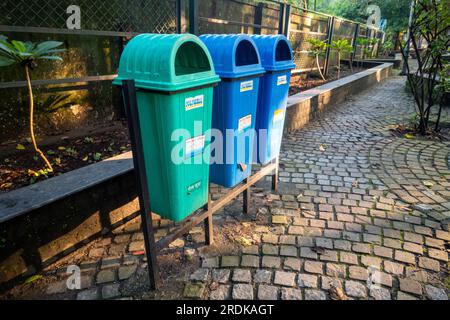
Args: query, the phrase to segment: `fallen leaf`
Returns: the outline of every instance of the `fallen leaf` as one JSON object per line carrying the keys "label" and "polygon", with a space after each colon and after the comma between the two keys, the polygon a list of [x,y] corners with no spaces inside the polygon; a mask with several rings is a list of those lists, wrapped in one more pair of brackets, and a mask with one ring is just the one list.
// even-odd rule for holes
{"label": "fallen leaf", "polygon": [[8,183],[2,183],[4,184],[0,185],[0,188],[5,189],[9,188],[13,185],[12,184],[11,182],[6,182]]}
{"label": "fallen leaf", "polygon": [[34,282],[42,278],[42,275],[34,275],[30,277],[25,280],[25,284],[29,284]]}
{"label": "fallen leaf", "polygon": [[423,184],[428,187],[433,187],[434,185],[435,184],[431,181],[429,180],[425,180],[424,179]]}
{"label": "fallen leaf", "polygon": [[240,237],[238,240],[239,243],[243,246],[251,246],[253,243],[253,241],[248,239],[244,237]]}
{"label": "fallen leaf", "polygon": [[414,138],[413,134],[408,133],[403,136],[407,139],[413,139]]}
{"label": "fallen leaf", "polygon": [[88,161],[88,156],[86,156],[81,160],[85,162]]}
{"label": "fallen leaf", "polygon": [[25,146],[21,144],[17,144],[16,149],[19,150],[25,150],[26,149]]}
{"label": "fallen leaf", "polygon": [[63,151],[67,149],[63,146],[60,146],[59,145],[58,150]]}
{"label": "fallen leaf", "polygon": [[322,144],[320,144],[319,149],[321,151],[325,151],[326,149],[326,145]]}
{"label": "fallen leaf", "polygon": [[347,297],[343,291],[342,288],[338,287],[339,286],[332,285],[329,291],[330,291],[330,296],[332,300],[347,300]]}

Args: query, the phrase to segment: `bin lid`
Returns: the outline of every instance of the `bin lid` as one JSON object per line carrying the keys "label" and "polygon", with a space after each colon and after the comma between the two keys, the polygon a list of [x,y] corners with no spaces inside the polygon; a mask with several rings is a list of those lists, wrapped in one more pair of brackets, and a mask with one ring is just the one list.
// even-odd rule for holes
{"label": "bin lid", "polygon": [[199,37],[205,44],[208,48],[213,60],[217,74],[222,78],[237,78],[261,74],[265,72],[264,68],[262,68],[259,54],[256,46],[253,40],[248,35],[242,34],[234,34],[222,35],[206,34]]}
{"label": "bin lid", "polygon": [[126,46],[121,56],[117,78],[113,80],[113,84],[117,85],[121,85],[123,79],[134,79],[136,87],[161,91],[176,91],[199,86],[210,84],[221,81],[215,72],[211,57],[206,46],[196,36],[189,34],[142,34],[133,38]]}
{"label": "bin lid", "polygon": [[282,70],[293,69],[296,67],[293,61],[292,48],[290,43],[288,39],[283,35],[252,35],[251,37],[257,45],[261,58],[261,63],[264,68],[269,71],[278,71]]}

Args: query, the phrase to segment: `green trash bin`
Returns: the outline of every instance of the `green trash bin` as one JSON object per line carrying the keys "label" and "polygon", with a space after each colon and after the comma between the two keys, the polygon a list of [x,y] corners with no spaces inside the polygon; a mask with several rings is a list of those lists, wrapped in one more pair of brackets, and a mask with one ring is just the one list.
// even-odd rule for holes
{"label": "green trash bin", "polygon": [[152,212],[174,221],[180,221],[207,203],[208,199],[209,167],[213,87],[220,79],[215,73],[213,64],[207,48],[196,36],[188,34],[176,35],[142,34],[132,39],[125,48],[121,56],[118,77],[112,83],[120,86],[123,79],[135,79],[137,106],[140,124],[146,173]]}

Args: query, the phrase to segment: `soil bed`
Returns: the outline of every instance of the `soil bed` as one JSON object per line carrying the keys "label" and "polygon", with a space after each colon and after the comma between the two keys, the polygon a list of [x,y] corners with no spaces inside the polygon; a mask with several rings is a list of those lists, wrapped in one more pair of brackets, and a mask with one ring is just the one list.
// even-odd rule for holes
{"label": "soil bed", "polygon": [[[327,76],[325,81],[321,78],[318,72],[311,73],[305,74],[293,74],[291,78],[290,88],[289,91],[289,95],[293,95],[307,90],[327,83],[333,81],[338,80],[338,77],[336,68],[331,68]],[[343,65],[341,71],[340,78],[342,78],[362,71],[367,70],[367,68],[353,67],[353,71],[347,66]]]}
{"label": "soil bed", "polygon": [[94,134],[80,138],[70,138],[62,140],[57,144],[52,144],[41,148],[53,166],[54,173],[46,173],[41,169],[45,169],[43,160],[39,157],[35,153],[31,144],[23,145],[24,150],[19,150],[12,154],[4,156],[0,155],[0,193],[2,193],[44,180],[51,177],[88,165],[119,154],[129,151],[131,148],[129,141],[127,128],[116,128],[111,131]]}

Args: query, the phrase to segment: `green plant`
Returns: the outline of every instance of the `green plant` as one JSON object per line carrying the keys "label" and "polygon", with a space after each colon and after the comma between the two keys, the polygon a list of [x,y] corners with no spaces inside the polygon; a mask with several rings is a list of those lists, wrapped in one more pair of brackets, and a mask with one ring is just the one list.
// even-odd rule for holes
{"label": "green plant", "polygon": [[322,72],[319,60],[319,57],[324,55],[328,46],[328,44],[324,41],[313,38],[311,38],[307,40],[310,45],[309,55],[315,57],[317,67],[320,74],[323,80],[326,80]]}
{"label": "green plant", "polygon": [[[338,79],[340,79],[341,65],[340,60],[341,62],[341,55],[347,53],[348,53],[352,54],[353,50],[353,46],[349,43],[347,39],[341,39],[339,40],[332,41],[331,48],[337,52],[338,56],[338,63],[337,67],[338,73]],[[350,66],[352,69],[352,62],[350,58]]]}
{"label": "green plant", "polygon": [[382,44],[381,49],[382,54],[386,56],[390,55],[393,52],[394,48],[394,44],[391,40],[387,40]]}
{"label": "green plant", "polygon": [[[444,56],[448,51],[450,44],[450,38],[447,33],[450,28],[450,0],[415,0],[412,9],[412,19],[409,28],[409,38],[406,43],[411,43],[413,52],[415,53],[417,64],[417,68],[412,70],[407,52],[404,48],[406,46],[401,43],[401,51],[406,70],[407,77],[410,89],[414,98],[419,117],[419,130],[420,134],[425,135],[429,129],[429,119],[432,106],[439,105],[439,113],[434,130],[438,130],[442,105],[438,92],[445,90],[447,77]],[[425,40],[426,45],[423,49],[419,45],[419,39]],[[441,81],[437,78],[442,74]],[[438,87],[440,82],[442,87]]]}
{"label": "green plant", "polygon": [[25,42],[13,40],[9,42],[6,36],[0,36],[0,67],[4,67],[16,64],[24,68],[25,77],[27,84],[29,104],[29,126],[30,134],[34,149],[44,161],[49,172],[54,171],[52,166],[42,151],[38,148],[34,132],[34,101],[30,73],[37,65],[37,60],[62,60],[62,58],[56,54],[66,51],[63,49],[56,49],[62,45],[62,42],[51,41],[47,41],[37,44],[30,42]]}

